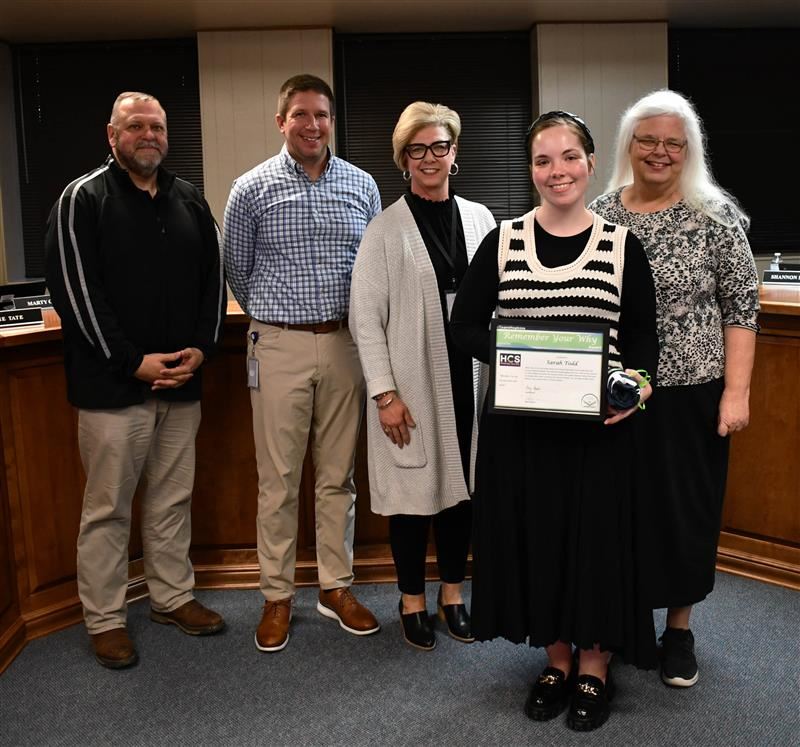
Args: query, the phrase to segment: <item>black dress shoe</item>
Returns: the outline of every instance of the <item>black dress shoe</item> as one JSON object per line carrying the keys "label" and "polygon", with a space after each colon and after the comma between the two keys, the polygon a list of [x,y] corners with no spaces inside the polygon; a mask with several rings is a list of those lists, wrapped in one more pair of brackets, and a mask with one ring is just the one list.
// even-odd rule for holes
{"label": "black dress shoe", "polygon": [[610,713],[610,702],[613,697],[615,689],[609,668],[605,683],[598,678],[591,675],[578,675],[567,718],[567,726],[576,731],[590,731],[596,729],[604,724]]}
{"label": "black dress shoe", "polygon": [[574,681],[576,668],[574,664],[568,676],[560,669],[549,666],[544,669],[531,687],[524,709],[526,715],[533,720],[540,721],[546,721],[554,718],[564,711],[568,703]]}
{"label": "black dress shoe", "polygon": [[406,614],[403,613],[402,596],[399,603],[399,609],[403,632],[406,642],[415,647],[425,651],[429,651],[433,650],[436,644],[435,634],[429,622],[427,611],[417,612]]}
{"label": "black dress shoe", "polygon": [[470,617],[464,604],[456,604],[444,605],[442,602],[442,590],[440,586],[438,596],[438,616],[446,624],[449,635],[455,639],[467,643],[474,642],[475,638],[472,634]]}

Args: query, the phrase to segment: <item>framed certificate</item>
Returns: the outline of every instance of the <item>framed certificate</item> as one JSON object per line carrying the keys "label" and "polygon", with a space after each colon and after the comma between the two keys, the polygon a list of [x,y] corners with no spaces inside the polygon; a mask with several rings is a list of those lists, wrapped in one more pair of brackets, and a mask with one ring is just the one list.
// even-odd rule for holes
{"label": "framed certificate", "polygon": [[552,322],[536,320],[493,319],[491,325],[492,348],[490,366],[489,411],[497,413],[574,418],[600,421],[606,418],[606,393],[609,325]]}

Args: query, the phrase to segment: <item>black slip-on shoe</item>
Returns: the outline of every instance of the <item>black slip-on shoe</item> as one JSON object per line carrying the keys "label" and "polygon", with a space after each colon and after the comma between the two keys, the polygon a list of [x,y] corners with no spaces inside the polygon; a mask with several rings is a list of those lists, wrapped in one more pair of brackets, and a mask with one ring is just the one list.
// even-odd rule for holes
{"label": "black slip-on shoe", "polygon": [[610,715],[610,703],[616,690],[611,677],[611,670],[609,669],[606,676],[606,683],[594,676],[585,674],[577,677],[567,717],[567,726],[571,729],[577,731],[590,731],[598,728],[604,724]]}
{"label": "black slip-on shoe", "polygon": [[405,639],[407,643],[416,648],[426,651],[430,651],[434,649],[436,644],[435,634],[430,624],[427,611],[404,614],[403,611],[402,596],[399,603],[399,610],[403,633]]}
{"label": "black slip-on shoe", "polygon": [[546,721],[554,718],[563,712],[569,701],[574,681],[575,666],[573,666],[568,676],[562,670],[548,665],[536,679],[530,689],[524,708],[525,714],[531,719],[537,721]]}

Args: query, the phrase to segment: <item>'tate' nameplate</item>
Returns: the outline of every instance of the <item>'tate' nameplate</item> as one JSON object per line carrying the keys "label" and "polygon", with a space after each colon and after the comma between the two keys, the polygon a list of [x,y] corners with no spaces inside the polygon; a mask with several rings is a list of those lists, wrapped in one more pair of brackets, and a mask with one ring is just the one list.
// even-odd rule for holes
{"label": "'tate' nameplate", "polygon": [[27,309],[12,309],[0,311],[0,328],[15,327],[42,323],[42,308],[29,308]]}
{"label": "'tate' nameplate", "polygon": [[491,326],[492,354],[490,369],[489,408],[491,412],[550,417],[576,418],[601,421],[606,417],[606,390],[609,325],[494,319]]}

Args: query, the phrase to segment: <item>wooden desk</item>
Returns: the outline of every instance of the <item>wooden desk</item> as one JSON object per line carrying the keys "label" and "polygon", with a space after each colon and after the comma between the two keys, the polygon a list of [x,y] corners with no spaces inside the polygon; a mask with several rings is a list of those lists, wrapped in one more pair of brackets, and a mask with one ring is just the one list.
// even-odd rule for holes
{"label": "wooden desk", "polygon": [[[77,413],[66,401],[60,328],[41,328],[0,334],[0,530],[0,672],[27,641],[76,622],[81,618],[75,579],[75,550],[84,481],[76,437]],[[765,292],[751,399],[751,427],[733,437],[731,467],[718,560],[720,569],[800,589],[800,478],[793,466],[800,449],[800,397],[793,381],[800,366],[800,291]],[[248,320],[234,304],[230,305],[221,352],[206,365],[202,423],[197,442],[197,474],[193,502],[193,541],[191,554],[199,587],[255,588],[258,584],[255,529],[257,484],[249,396],[245,383],[245,342]],[[356,459],[357,505],[355,563],[356,581],[387,581],[395,579],[386,519],[370,513],[364,428]],[[300,584],[316,583],[312,473],[307,459],[301,485],[297,579]],[[138,524],[134,522],[130,551],[130,597],[145,595]]]}
{"label": "wooden desk", "polygon": [[[27,641],[81,620],[76,581],[76,545],[85,479],[77,444],[77,411],[67,403],[60,328],[38,328],[0,332],[0,441],[4,458],[0,467],[0,673]],[[204,366],[203,418],[197,440],[197,467],[192,509],[192,558],[198,587],[257,588],[259,579],[256,543],[257,481],[249,391],[246,387],[245,345],[248,319],[233,302],[229,306],[221,351]],[[366,430],[362,428],[355,473],[358,496],[356,515],[355,572],[357,581],[388,581],[396,578],[388,540],[388,520],[370,513],[366,452]],[[302,475],[297,558],[297,584],[316,584],[316,570],[313,473],[307,456]],[[130,599],[145,595],[138,521],[134,519],[130,550]],[[260,611],[253,609],[255,626]]]}
{"label": "wooden desk", "polygon": [[732,437],[731,458],[718,555],[719,569],[800,589],[800,472],[797,467],[800,450],[800,394],[796,381],[800,366],[800,289],[761,287],[760,326],[751,390],[751,420],[748,428]]}

